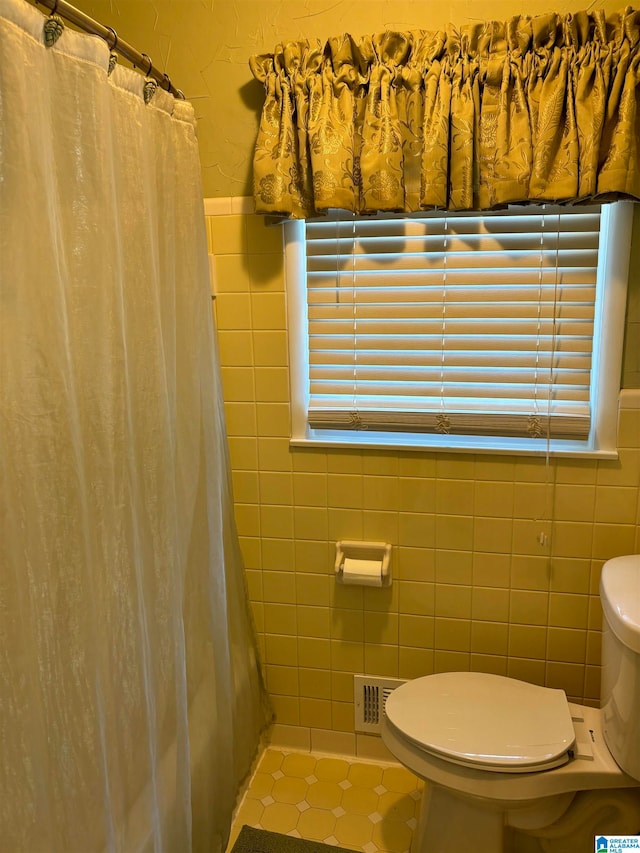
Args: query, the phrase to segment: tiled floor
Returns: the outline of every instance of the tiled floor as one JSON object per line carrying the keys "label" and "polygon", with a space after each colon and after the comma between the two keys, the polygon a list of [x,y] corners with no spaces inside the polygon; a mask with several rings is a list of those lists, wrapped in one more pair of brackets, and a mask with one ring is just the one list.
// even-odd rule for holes
{"label": "tiled floor", "polygon": [[417,824],[417,812],[422,791],[422,783],[406,769],[393,765],[380,765],[347,758],[284,751],[270,747],[263,754],[236,815],[231,835],[230,850],[243,824],[368,853],[408,853],[410,846],[412,833]]}

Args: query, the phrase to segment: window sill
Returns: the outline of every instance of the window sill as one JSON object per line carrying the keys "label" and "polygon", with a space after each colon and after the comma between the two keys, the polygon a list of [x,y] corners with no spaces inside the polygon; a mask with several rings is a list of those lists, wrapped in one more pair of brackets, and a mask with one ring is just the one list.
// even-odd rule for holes
{"label": "window sill", "polygon": [[618,458],[617,449],[589,449],[586,443],[569,441],[553,440],[548,444],[543,440],[515,438],[511,439],[475,436],[427,435],[416,435],[388,433],[345,433],[341,431],[317,430],[308,436],[291,437],[290,447],[304,448],[347,449],[424,452],[467,453],[542,457],[550,456],[559,457],[605,459],[614,460]]}

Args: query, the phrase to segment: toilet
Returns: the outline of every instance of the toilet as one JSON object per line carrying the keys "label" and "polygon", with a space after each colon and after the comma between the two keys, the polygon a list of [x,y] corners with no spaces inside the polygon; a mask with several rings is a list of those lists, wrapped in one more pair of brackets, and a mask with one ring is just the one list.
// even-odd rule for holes
{"label": "toilet", "polygon": [[484,853],[582,853],[593,848],[596,835],[635,835],[640,833],[640,554],[610,559],[603,567],[600,588],[603,618],[601,709],[569,703],[564,692],[497,675],[472,672],[448,672],[417,678],[398,687],[387,697],[381,737],[392,754],[426,783],[418,825],[410,853],[457,853],[461,850],[480,850]]}

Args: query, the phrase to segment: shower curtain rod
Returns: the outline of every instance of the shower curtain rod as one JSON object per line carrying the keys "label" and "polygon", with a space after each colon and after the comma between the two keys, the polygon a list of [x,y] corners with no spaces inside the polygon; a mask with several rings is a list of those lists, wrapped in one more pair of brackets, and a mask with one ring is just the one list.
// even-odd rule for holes
{"label": "shower curtain rod", "polygon": [[163,88],[180,99],[185,99],[184,93],[172,84],[168,75],[160,72],[153,64],[152,60],[147,54],[139,52],[126,42],[120,39],[114,29],[99,23],[69,3],[64,0],[35,0],[36,4],[42,5],[49,9],[53,14],[57,14],[85,32],[98,36],[106,41],[111,51],[115,51],[121,55],[144,73],[146,77],[152,78]]}

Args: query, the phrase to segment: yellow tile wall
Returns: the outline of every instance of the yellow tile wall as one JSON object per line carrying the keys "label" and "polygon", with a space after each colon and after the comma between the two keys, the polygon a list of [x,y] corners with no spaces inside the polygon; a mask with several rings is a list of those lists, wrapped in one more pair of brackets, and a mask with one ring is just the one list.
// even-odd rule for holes
{"label": "yellow tile wall", "polygon": [[[281,229],[252,214],[245,199],[217,199],[209,204],[208,228],[217,289],[215,304],[238,527],[268,690],[280,725],[353,734],[352,673],[362,673],[409,678],[450,669],[489,671],[565,689],[571,699],[596,704],[599,694],[600,634],[599,573],[606,558],[640,551],[640,408],[621,411],[618,461],[552,460],[527,457],[290,448],[287,332]],[[335,540],[373,538],[392,542],[394,582],[390,590],[339,586],[333,580]],[[638,281],[634,278],[630,286],[624,383],[634,388],[637,357],[632,340],[637,329]]]}

